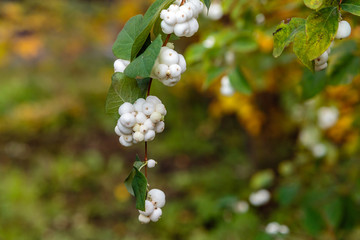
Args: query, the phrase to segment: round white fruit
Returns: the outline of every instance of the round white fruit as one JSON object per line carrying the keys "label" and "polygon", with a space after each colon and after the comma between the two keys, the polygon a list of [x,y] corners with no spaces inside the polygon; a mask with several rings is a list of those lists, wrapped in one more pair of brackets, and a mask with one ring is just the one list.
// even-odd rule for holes
{"label": "round white fruit", "polygon": [[335,36],[336,39],[342,39],[348,37],[351,33],[351,28],[350,24],[346,21],[342,20],[344,21],[340,21],[339,23],[337,32]]}
{"label": "round white fruit", "polygon": [[150,216],[153,212],[155,208],[153,204],[153,203],[148,200],[145,200],[145,211],[143,211],[139,210],[139,213],[145,216]]}
{"label": "round white fruit", "polygon": [[138,218],[138,219],[141,223],[146,224],[150,222],[150,218],[141,214],[140,214]]}
{"label": "round white fruit", "polygon": [[156,208],[150,216],[150,220],[154,222],[157,222],[160,218],[162,216],[162,212],[161,208]]}
{"label": "round white fruit", "polygon": [[152,168],[155,167],[156,163],[156,161],[152,159],[149,159],[147,162],[147,166],[148,168]]}
{"label": "round white fruit", "polygon": [[158,189],[153,189],[148,192],[148,196],[152,202],[153,202],[155,207],[160,208],[162,208],[165,204],[166,200],[165,199],[165,193],[162,191]]}

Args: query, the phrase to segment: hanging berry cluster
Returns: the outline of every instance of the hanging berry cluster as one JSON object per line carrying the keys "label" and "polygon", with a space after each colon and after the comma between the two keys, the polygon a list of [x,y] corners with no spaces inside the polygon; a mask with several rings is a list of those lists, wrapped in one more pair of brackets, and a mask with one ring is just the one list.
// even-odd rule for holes
{"label": "hanging berry cluster", "polygon": [[293,51],[304,65],[312,71],[320,71],[327,68],[330,49],[333,44],[334,39],[342,39],[348,37],[351,32],[350,24],[346,21],[342,20],[342,11],[350,13],[359,16],[360,12],[349,0],[336,0],[332,1],[304,1],[307,6],[308,7],[317,11],[309,15],[307,19],[297,18],[290,19],[279,24],[274,34],[274,49],[273,53],[274,57],[280,56],[286,46],[293,42]]}
{"label": "hanging berry cluster", "polygon": [[[156,0],[147,11],[144,16],[138,15],[131,18],[125,25],[119,34],[113,46],[113,53],[118,58],[114,63],[114,73],[106,102],[106,112],[116,117],[117,121],[114,132],[119,136],[119,141],[122,146],[129,147],[138,143],[145,142],[145,155],[142,161],[137,155],[132,169],[125,181],[125,185],[130,194],[136,198],[136,206],[140,214],[138,219],[142,223],[156,222],[160,219],[165,202],[165,193],[158,189],[148,189],[147,169],[155,167],[156,161],[148,158],[148,142],[154,140],[156,134],[164,131],[167,111],[164,105],[158,97],[150,95],[151,86],[153,79],[157,79],[166,86],[172,87],[178,83],[186,69],[185,57],[174,50],[174,44],[169,42],[173,33],[178,37],[191,37],[198,31],[199,27],[197,20],[198,15],[203,11],[204,4],[209,8],[210,0],[164,0]],[[141,169],[145,169],[144,174]]]}

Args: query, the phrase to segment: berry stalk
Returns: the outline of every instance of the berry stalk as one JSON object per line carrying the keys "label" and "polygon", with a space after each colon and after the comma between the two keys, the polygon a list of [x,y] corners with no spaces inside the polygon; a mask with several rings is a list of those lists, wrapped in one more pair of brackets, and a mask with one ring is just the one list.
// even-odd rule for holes
{"label": "berry stalk", "polygon": [[[145,146],[144,161],[145,163],[148,159],[148,150],[147,141],[145,141]],[[151,95],[150,94],[150,91],[152,82],[152,78],[150,78],[149,84],[147,92],[147,96]],[[162,46],[166,46],[171,36],[171,34],[168,34]],[[147,165],[145,165],[145,176],[147,179]],[[180,6],[184,5],[184,4],[186,0],[182,0],[182,1],[180,5]]]}

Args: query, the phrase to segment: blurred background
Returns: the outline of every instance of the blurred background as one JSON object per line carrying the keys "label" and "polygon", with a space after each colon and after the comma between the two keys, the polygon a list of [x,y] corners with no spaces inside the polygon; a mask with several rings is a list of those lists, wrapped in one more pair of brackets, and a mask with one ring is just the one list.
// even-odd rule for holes
{"label": "blurred background", "polygon": [[[200,31],[192,38],[175,41],[176,50],[184,54],[189,68],[179,84],[172,88],[167,88],[155,80],[151,94],[159,96],[168,109],[165,131],[149,144],[149,155],[159,163],[148,175],[151,187],[164,190],[167,196],[162,219],[157,223],[142,225],[137,220],[138,215],[133,197],[128,194],[123,183],[137,154],[143,158],[143,145],[126,148],[121,146],[114,131],[116,120],[105,114],[104,105],[113,72],[114,57],[111,51],[112,45],[125,22],[134,15],[144,13],[153,0],[109,0],[105,1],[87,0],[24,0],[20,1],[0,0],[0,240],[75,240],[204,239],[255,240],[287,239],[296,240],[319,239],[333,240],[337,239],[360,240],[360,167],[359,163],[360,91],[359,65],[348,65],[359,58],[360,25],[358,19],[349,15],[342,16],[352,24],[352,34],[349,40],[337,41],[333,49],[333,58],[343,52],[341,68],[331,72],[314,75],[305,70],[288,49],[276,60],[272,55],[273,40],[272,33],[281,20],[296,16],[306,18],[310,13],[301,0],[235,0],[213,1],[216,6],[209,15],[199,17]],[[227,92],[221,91],[222,79],[235,67],[239,68],[246,86],[244,91]]]}

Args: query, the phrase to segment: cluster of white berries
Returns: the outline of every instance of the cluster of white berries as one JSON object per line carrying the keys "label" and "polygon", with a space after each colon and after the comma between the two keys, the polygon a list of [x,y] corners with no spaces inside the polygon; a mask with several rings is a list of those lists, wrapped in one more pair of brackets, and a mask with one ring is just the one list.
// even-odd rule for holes
{"label": "cluster of white berries", "polygon": [[269,191],[265,189],[262,189],[258,191],[251,194],[250,194],[249,198],[249,202],[254,206],[260,206],[264,205],[270,201],[271,195]]}
{"label": "cluster of white berries", "polygon": [[181,74],[185,72],[186,68],[186,63],[185,59],[183,55],[178,53],[174,50],[174,46],[172,43],[168,43],[166,46],[162,47],[153,67],[151,77],[157,79],[167,86],[171,87],[175,85],[179,82],[181,78]]}
{"label": "cluster of white berries", "polygon": [[[328,59],[333,43],[330,46],[322,55],[315,59],[315,71],[320,71],[325,69],[328,65],[327,63]],[[339,22],[338,28],[337,32],[335,36],[336,39],[342,39],[348,37],[351,33],[351,28],[350,24],[346,21],[345,22],[344,20]]]}
{"label": "cluster of white berries", "polygon": [[198,15],[203,9],[203,3],[199,0],[187,0],[187,2],[180,7],[181,1],[177,0],[174,4],[170,5],[168,9],[161,11],[160,18],[162,19],[161,26],[162,30],[165,34],[169,34],[173,33],[179,37],[190,37],[194,35],[198,31],[199,27],[197,20]]}
{"label": "cluster of white berries", "polygon": [[145,200],[145,211],[143,211],[139,210],[139,215],[138,219],[140,222],[145,224],[151,222],[149,221],[157,222],[160,218],[162,214],[162,210],[161,209],[165,204],[165,193],[162,191],[158,189],[153,189],[148,192],[147,196],[147,200]]}
{"label": "cluster of white berries", "polygon": [[139,142],[146,141],[152,141],[155,137],[156,133],[161,133],[164,129],[165,125],[163,120],[167,112],[165,107],[160,100],[160,99],[155,96],[149,96],[145,99],[141,98],[137,99],[134,104],[126,102],[121,105],[118,110],[120,117],[115,128],[115,132],[119,137],[119,142],[124,146],[128,147]]}
{"label": "cluster of white berries", "polygon": [[115,72],[119,72],[123,73],[124,72],[126,67],[130,64],[130,61],[121,59],[117,59],[114,63],[114,70]]}
{"label": "cluster of white berries", "polygon": [[289,229],[286,225],[282,225],[276,222],[271,222],[266,226],[265,231],[265,232],[271,235],[282,234],[287,234],[289,233]]}
{"label": "cluster of white berries", "polygon": [[339,116],[339,110],[335,107],[323,107],[319,108],[317,113],[318,117],[318,126],[322,129],[328,129],[335,125],[337,123]]}
{"label": "cluster of white berries", "polygon": [[235,92],[235,91],[230,82],[230,80],[228,76],[226,74],[221,80],[221,84],[220,93],[225,96],[232,96]]}

